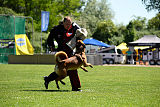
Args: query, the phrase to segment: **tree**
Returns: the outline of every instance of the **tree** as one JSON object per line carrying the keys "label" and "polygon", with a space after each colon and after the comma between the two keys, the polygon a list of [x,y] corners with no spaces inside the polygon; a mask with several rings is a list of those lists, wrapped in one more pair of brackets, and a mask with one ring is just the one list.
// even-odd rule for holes
{"label": "tree", "polygon": [[111,39],[112,44],[117,46],[118,45],[122,43],[123,41],[124,43],[124,37],[126,33],[125,34],[126,28],[127,27],[122,24],[115,26],[117,27],[117,31],[116,35],[114,35]]}
{"label": "tree", "polygon": [[148,29],[160,30],[160,13],[158,14],[154,17],[148,21]]}
{"label": "tree", "polygon": [[132,24],[133,23],[136,30],[139,31],[140,31],[146,28],[146,18],[145,17],[141,18],[143,17],[134,17],[136,18],[132,20]]}
{"label": "tree", "polygon": [[130,42],[134,41],[134,36],[135,38],[136,33],[133,22],[131,20],[128,25],[127,24],[126,29],[124,37],[124,42],[127,44]]}
{"label": "tree", "polygon": [[142,0],[142,3],[144,3],[146,7],[147,10],[149,11],[154,10],[158,10],[160,14],[160,0]]}
{"label": "tree", "polygon": [[117,29],[113,22],[111,21],[113,20],[106,20],[108,21],[99,22],[97,25],[97,27],[94,34],[91,36],[94,38],[101,41],[105,42],[109,44],[112,44],[111,38],[117,35]]}
{"label": "tree", "polygon": [[1,8],[3,7],[0,7],[0,14],[6,14],[13,15],[17,16],[21,14],[18,14],[11,9],[5,7]]}
{"label": "tree", "polygon": [[98,23],[102,21],[106,21],[112,18],[113,16],[113,15],[109,7],[109,3],[108,5],[106,0],[89,0],[85,3],[87,4],[83,7],[85,8],[81,10],[81,15],[79,20],[79,24],[82,25],[80,26],[86,28],[89,33],[89,35],[92,35],[95,31],[97,24]]}
{"label": "tree", "polygon": [[53,27],[53,25],[59,24],[58,23],[60,19],[61,21],[62,17],[62,16],[69,15],[76,15],[80,14],[78,12],[81,7],[84,3],[83,0],[2,0],[0,6],[1,7],[6,7],[10,8],[17,13],[23,13],[25,16],[29,16],[33,17],[34,21],[34,28],[35,26],[37,31],[38,29],[40,32],[41,20],[41,11],[49,11],[50,13],[50,19],[49,30]]}

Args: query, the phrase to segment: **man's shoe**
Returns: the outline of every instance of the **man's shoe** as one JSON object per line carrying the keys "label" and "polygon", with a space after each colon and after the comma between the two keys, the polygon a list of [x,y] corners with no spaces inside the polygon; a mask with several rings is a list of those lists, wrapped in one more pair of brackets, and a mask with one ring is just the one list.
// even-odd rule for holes
{"label": "man's shoe", "polygon": [[45,82],[44,83],[46,89],[48,89],[48,86],[49,82],[47,82],[47,76],[45,76],[44,79]]}
{"label": "man's shoe", "polygon": [[82,92],[82,90],[80,89],[72,89],[72,91],[77,91]]}

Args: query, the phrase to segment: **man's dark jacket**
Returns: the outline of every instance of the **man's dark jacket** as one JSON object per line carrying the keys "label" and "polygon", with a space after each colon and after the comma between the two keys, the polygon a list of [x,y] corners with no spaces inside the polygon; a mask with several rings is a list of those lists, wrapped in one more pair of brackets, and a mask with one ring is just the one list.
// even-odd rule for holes
{"label": "man's dark jacket", "polygon": [[[63,25],[62,23],[52,28],[52,30],[51,30],[49,35],[47,41],[48,46],[53,48],[54,50],[55,48],[54,40],[57,40],[55,41],[59,44],[58,45],[57,51],[64,51],[68,54],[73,52],[74,51],[70,49],[66,43],[68,42],[75,36],[76,30],[80,28],[77,24],[73,22],[72,25],[69,30],[66,30]],[[68,37],[66,36],[69,35]]]}

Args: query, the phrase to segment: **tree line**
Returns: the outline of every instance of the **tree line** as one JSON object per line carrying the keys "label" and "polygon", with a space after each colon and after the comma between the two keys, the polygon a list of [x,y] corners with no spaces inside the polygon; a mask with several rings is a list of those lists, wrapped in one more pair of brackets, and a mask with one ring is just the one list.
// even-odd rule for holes
{"label": "tree line", "polygon": [[[39,33],[41,29],[41,11],[49,11],[50,13],[49,26],[47,32],[43,33],[43,46],[45,50],[46,45],[45,41],[47,37],[49,32],[52,28],[53,26],[58,24],[60,20],[62,20],[64,16],[71,16],[72,19],[82,27],[86,28],[89,34],[88,36],[99,40],[111,45],[118,45],[123,42],[127,43],[138,39],[144,35],[156,35],[160,37],[160,13],[156,13],[158,14],[154,17],[148,20],[144,17],[135,16],[127,25],[120,24],[116,25],[112,20],[114,17],[114,12],[111,10],[110,5],[107,1],[108,0],[1,0],[0,3],[0,14],[9,14],[27,16],[31,16],[34,20],[34,31],[38,38]],[[142,0],[142,2],[146,7],[147,11],[153,10],[157,10],[160,12],[160,3],[157,5],[158,0]],[[36,42],[35,45],[36,51],[39,52],[40,48],[40,43]],[[152,8],[150,4],[154,5]],[[30,30],[29,27],[28,30]]]}

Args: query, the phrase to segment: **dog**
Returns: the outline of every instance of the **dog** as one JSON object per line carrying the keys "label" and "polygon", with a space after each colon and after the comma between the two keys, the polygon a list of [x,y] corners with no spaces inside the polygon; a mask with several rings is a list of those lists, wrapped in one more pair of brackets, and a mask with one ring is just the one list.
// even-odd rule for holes
{"label": "dog", "polygon": [[93,66],[89,63],[87,63],[87,59],[85,53],[85,47],[86,49],[85,45],[82,40],[77,40],[76,45],[76,51],[74,55],[75,56],[73,56],[69,58],[68,57],[66,53],[62,51],[56,53],[55,57],[56,61],[56,63],[54,71],[54,72],[59,76],[53,79],[54,81],[55,79],[56,84],[58,89],[60,89],[59,84],[58,86],[58,81],[59,81],[64,85],[66,84],[61,80],[64,79],[66,76],[67,78],[67,71],[70,70],[77,70],[79,68],[83,69],[85,72],[89,72],[88,71],[85,67],[91,66],[89,67],[93,68]]}

